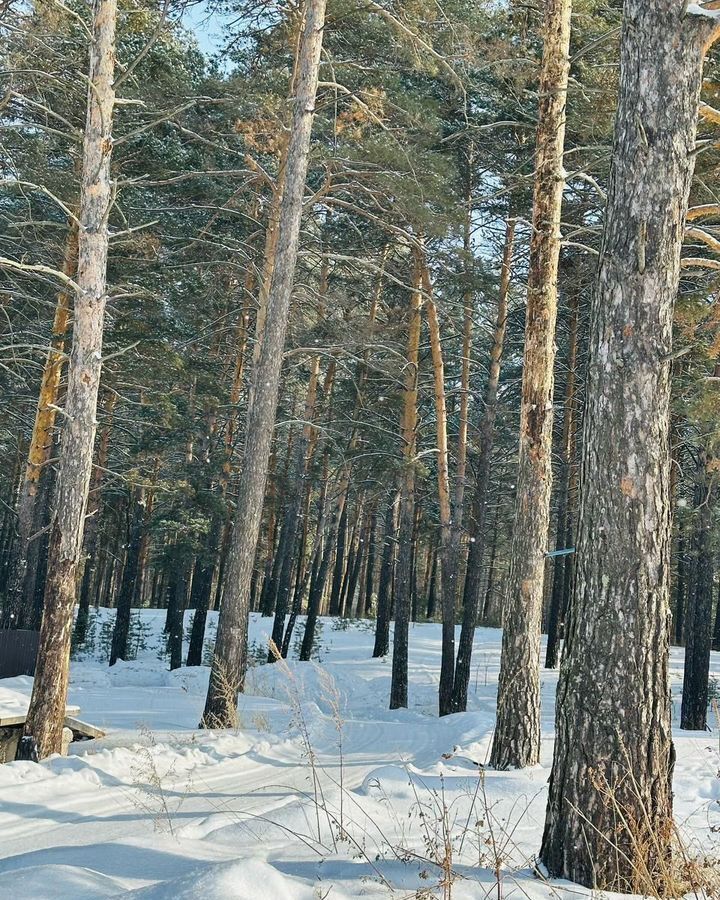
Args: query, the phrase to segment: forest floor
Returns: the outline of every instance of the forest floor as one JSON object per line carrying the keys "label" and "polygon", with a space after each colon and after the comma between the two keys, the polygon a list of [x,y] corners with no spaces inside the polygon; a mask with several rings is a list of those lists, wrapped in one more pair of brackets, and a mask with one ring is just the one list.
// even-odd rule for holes
{"label": "forest floor", "polygon": [[[553,710],[557,673],[543,672],[543,764],[526,771],[498,772],[480,768],[489,755],[502,632],[483,628],[476,633],[468,713],[438,719],[435,713],[440,656],[440,627],[435,624],[412,625],[410,639],[410,709],[389,712],[390,659],[370,659],[374,635],[370,623],[321,622],[320,662],[258,665],[250,672],[235,731],[197,731],[207,684],[207,667],[169,671],[161,649],[164,612],[142,611],[132,629],[139,659],[109,668],[105,662],[112,613],[101,609],[93,621],[88,650],[72,664],[70,702],[81,707],[81,718],[107,730],[104,740],[72,744],[71,755],[38,764],[18,762],[0,766],[0,896],[55,900],[127,896],[171,900],[335,900],[389,898],[568,898],[591,893],[568,883],[542,880],[532,869],[542,832],[553,739]],[[676,817],[690,851],[720,858],[720,750],[717,724],[712,733],[675,732],[677,759],[675,774]],[[31,678],[0,680],[0,709],[19,709],[28,701]],[[252,616],[252,654],[261,659],[272,621]],[[673,648],[671,663],[675,714],[679,713],[683,652]],[[720,681],[720,654],[712,654],[715,687]]]}

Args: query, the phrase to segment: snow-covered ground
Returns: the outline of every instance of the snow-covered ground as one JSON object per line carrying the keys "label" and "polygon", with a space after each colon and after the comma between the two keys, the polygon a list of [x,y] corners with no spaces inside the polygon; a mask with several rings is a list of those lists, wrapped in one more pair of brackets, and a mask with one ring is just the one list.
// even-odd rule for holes
{"label": "snow-covered ground", "polygon": [[[169,900],[346,900],[350,898],[392,898],[567,897],[590,893],[566,883],[545,882],[533,875],[532,860],[541,839],[552,745],[556,673],[543,672],[543,765],[530,770],[508,772],[482,771],[492,739],[501,632],[482,628],[476,634],[468,713],[438,719],[435,713],[440,656],[440,626],[425,623],[411,628],[410,710],[388,712],[390,660],[371,660],[373,632],[366,622],[346,626],[324,619],[320,638],[322,663],[259,665],[249,675],[236,730],[216,733],[196,730],[207,686],[207,667],[169,672],[160,652],[164,613],[144,610],[135,638],[140,647],[138,660],[111,668],[97,659],[106,644],[111,613],[101,610],[93,628],[95,650],[73,663],[69,702],[82,707],[80,717],[108,730],[106,739],[72,745],[70,757],[0,766],[0,897],[65,899],[129,896]],[[692,850],[720,856],[720,753],[717,726],[711,734],[677,732],[676,817]],[[0,709],[21,709],[31,689],[31,678],[0,680]],[[251,639],[260,658],[272,620],[252,617]],[[683,651],[672,650],[674,709],[679,712]],[[442,860],[450,859],[452,885],[445,883]],[[720,654],[713,654],[712,671],[720,681]]]}

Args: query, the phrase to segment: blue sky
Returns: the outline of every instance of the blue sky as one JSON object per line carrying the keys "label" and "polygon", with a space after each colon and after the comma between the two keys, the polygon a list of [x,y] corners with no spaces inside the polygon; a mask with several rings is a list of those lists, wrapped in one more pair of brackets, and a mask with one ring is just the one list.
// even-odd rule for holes
{"label": "blue sky", "polygon": [[203,2],[190,5],[182,17],[183,26],[194,34],[202,51],[209,55],[219,51],[222,42],[224,25],[229,17],[211,8],[209,4]]}

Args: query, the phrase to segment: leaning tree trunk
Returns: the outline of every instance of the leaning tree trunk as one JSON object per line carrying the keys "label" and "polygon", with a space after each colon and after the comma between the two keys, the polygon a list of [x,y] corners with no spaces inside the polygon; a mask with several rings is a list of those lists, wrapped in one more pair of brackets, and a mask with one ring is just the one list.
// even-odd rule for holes
{"label": "leaning tree trunk", "polygon": [[346,482],[341,492],[339,501],[341,508],[337,530],[335,556],[328,611],[330,616],[339,616],[341,612],[341,592],[345,559],[345,554],[348,526],[348,505],[347,496],[348,486]]}
{"label": "leaning tree trunk", "polygon": [[[318,574],[322,552],[322,537],[327,509],[327,480],[324,479],[318,502],[320,513],[315,536],[315,544],[310,560],[305,559],[308,540],[308,525],[310,506],[311,483],[308,481],[305,492],[306,496],[303,505],[303,525],[298,556],[297,574],[292,607],[289,618],[282,641],[281,656],[286,659],[290,650],[290,646],[297,620],[301,613],[303,600],[314,574]],[[311,616],[309,607],[305,627]],[[300,651],[302,651],[305,634],[300,643]],[[308,453],[314,453],[313,441]],[[308,652],[312,653],[312,645]]]}
{"label": "leaning tree trunk", "polygon": [[269,293],[267,311],[248,410],[244,462],[239,484],[236,507],[242,513],[237,516],[225,574],[225,586],[212,669],[202,722],[207,727],[231,727],[236,717],[237,694],[243,685],[247,659],[247,634],[251,581],[261,521],[271,443],[276,413],[284,345],[295,271],[325,15],[325,0],[308,0],[304,13],[305,18],[296,72],[294,110],[284,178],[284,187],[279,217],[276,256]]}
{"label": "leaning tree trunk", "polygon": [[695,562],[695,575],[692,594],[688,596],[687,610],[685,658],[680,727],[685,730],[705,731],[707,724],[707,715],[709,695],[709,669],[712,638],[712,616],[714,569],[713,563],[712,530],[714,484],[707,453],[703,451],[699,460],[695,496],[695,514],[693,544],[693,555]]}
{"label": "leaning tree trunk", "polygon": [[67,693],[70,649],[78,567],[81,557],[85,514],[90,481],[102,356],[103,327],[106,302],[106,275],[108,244],[108,218],[112,197],[110,173],[114,95],[116,0],[94,0],[87,114],[83,151],[77,283],[71,355],[68,368],[67,397],[50,539],[44,609],[35,677],[23,740],[18,751],[26,757],[36,755],[41,758],[60,751]]}
{"label": "leaning tree trunk", "polygon": [[592,309],[574,589],[556,703],[556,741],[541,857],[550,873],[596,889],[635,893],[638,868],[655,875],[657,859],[669,853],[672,830],[671,782],[673,759],[668,671],[670,542],[669,403],[673,307],[678,287],[683,226],[695,156],[695,132],[704,53],[716,27],[712,18],[685,12],[675,0],[626,0],[621,47],[620,85],[613,158],[602,247]]}
{"label": "leaning tree trunk", "polygon": [[568,83],[571,0],[548,0],[545,11],[543,56],[540,77],[540,97],[526,317],[524,362],[520,413],[519,462],[511,565],[503,614],[503,636],[496,725],[490,761],[496,768],[521,767],[538,763],[540,747],[540,635],[543,600],[545,558],[548,535],[552,473],[551,457],[557,280],[560,245],[560,220],[564,180],[563,157],[566,99]]}
{"label": "leaning tree trunk", "polygon": [[408,694],[408,640],[412,601],[413,563],[413,541],[415,529],[415,477],[417,437],[417,408],[419,345],[421,325],[420,313],[422,300],[420,270],[415,265],[408,317],[408,338],[404,385],[404,408],[402,425],[403,459],[404,468],[400,492],[399,507],[398,549],[395,579],[395,608],[390,703],[390,709],[407,708]]}
{"label": "leaning tree trunk", "polygon": [[463,597],[463,616],[453,683],[452,712],[466,711],[471,664],[472,647],[479,610],[487,513],[487,503],[490,481],[490,471],[498,403],[498,392],[506,326],[511,267],[514,241],[515,219],[509,217],[507,221],[495,324],[485,396],[484,413],[479,435],[480,447],[469,529],[470,541]]}

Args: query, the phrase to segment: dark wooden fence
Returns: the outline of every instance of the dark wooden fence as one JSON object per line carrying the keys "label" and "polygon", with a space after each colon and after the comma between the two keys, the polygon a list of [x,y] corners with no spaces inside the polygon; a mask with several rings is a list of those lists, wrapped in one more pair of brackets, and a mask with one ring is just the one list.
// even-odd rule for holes
{"label": "dark wooden fence", "polygon": [[4,629],[0,631],[0,678],[13,677],[19,675],[34,675],[35,666],[39,637],[39,631]]}

